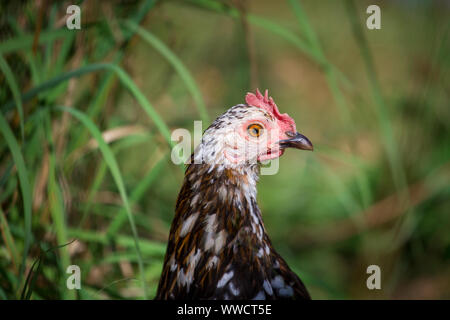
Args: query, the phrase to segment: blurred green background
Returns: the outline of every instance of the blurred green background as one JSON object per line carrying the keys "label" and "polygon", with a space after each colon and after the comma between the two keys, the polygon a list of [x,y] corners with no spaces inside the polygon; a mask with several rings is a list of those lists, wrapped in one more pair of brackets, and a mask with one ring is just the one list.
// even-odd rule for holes
{"label": "blurred green background", "polygon": [[[268,88],[282,112],[288,112],[296,121],[298,130],[310,138],[316,148],[313,153],[288,151],[280,160],[279,174],[260,178],[258,199],[273,245],[304,281],[314,299],[450,299],[450,48],[449,35],[450,1],[224,1],[202,0],[176,1],[74,1],[81,7],[81,30],[66,29],[66,9],[71,1],[4,1],[0,8],[0,299],[141,299],[155,296],[176,198],[183,178],[183,167],[171,163],[171,130],[183,127],[193,132],[193,120],[203,120],[203,130],[213,119],[235,104],[244,103],[245,92]],[[81,290],[66,289],[66,267],[75,264],[81,267]],[[381,30],[366,29],[367,7],[372,3],[381,7]],[[367,266],[375,264],[381,267],[381,290],[367,290]]]}

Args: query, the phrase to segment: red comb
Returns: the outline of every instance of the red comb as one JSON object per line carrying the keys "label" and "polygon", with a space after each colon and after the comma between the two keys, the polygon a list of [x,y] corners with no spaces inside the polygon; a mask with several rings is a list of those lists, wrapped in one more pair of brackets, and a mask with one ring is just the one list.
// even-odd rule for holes
{"label": "red comb", "polygon": [[265,95],[263,96],[259,90],[260,89],[256,89],[256,94],[252,93],[247,93],[245,100],[248,105],[257,107],[262,108],[270,113],[284,124],[286,131],[292,131],[296,132],[296,127],[295,122],[287,113],[281,114],[279,111],[277,106],[272,98],[268,96],[268,89],[265,90]]}

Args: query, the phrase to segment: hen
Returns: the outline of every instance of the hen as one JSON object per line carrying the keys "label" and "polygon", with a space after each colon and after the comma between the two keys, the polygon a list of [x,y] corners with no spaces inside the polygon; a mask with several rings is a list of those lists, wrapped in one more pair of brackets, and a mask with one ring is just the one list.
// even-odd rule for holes
{"label": "hen", "polygon": [[176,203],[176,212],[171,228],[163,269],[158,288],[156,299],[310,299],[309,293],[302,282],[273,247],[265,229],[260,210],[256,201],[257,192],[256,187],[259,175],[261,161],[279,158],[288,147],[306,150],[314,150],[311,142],[304,136],[297,132],[294,120],[286,114],[281,114],[273,100],[266,91],[264,96],[257,90],[256,94],[248,93],[246,97],[246,104],[240,104],[232,107],[214,121],[204,133],[201,142],[192,155],[190,163],[187,167],[183,184]]}

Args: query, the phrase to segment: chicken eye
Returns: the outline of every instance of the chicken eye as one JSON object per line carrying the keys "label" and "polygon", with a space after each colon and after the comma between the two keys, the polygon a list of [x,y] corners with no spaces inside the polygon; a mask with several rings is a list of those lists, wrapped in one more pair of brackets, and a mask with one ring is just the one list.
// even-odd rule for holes
{"label": "chicken eye", "polygon": [[254,137],[259,137],[262,133],[263,131],[263,127],[259,124],[252,124],[248,126],[247,131],[250,135]]}

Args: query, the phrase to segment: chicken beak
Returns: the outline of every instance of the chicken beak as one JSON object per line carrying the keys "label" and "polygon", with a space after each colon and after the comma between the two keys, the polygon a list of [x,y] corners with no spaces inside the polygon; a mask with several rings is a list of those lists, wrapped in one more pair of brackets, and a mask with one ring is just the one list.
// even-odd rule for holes
{"label": "chicken beak", "polygon": [[289,148],[287,147],[295,148],[303,150],[308,150],[313,151],[313,146],[309,139],[300,133],[286,132],[286,135],[291,138],[279,141],[281,148]]}

